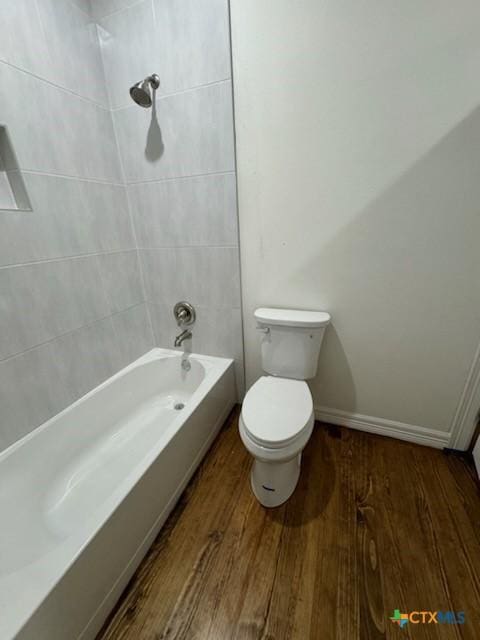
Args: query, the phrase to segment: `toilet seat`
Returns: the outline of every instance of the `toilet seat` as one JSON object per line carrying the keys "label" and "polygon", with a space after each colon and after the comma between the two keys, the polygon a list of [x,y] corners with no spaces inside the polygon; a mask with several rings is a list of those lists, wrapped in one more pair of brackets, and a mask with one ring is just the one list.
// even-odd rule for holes
{"label": "toilet seat", "polygon": [[269,376],[263,376],[250,388],[245,397],[242,410],[242,420],[246,433],[253,442],[262,447],[270,449],[276,449],[286,447],[303,435],[305,431],[311,429],[313,420],[313,404],[310,391],[305,381]]}

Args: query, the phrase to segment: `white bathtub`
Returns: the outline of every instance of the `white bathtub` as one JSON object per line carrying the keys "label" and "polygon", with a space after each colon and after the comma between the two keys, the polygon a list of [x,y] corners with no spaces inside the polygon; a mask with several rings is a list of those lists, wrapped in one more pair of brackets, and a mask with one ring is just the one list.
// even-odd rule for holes
{"label": "white bathtub", "polygon": [[[190,370],[182,369],[180,353],[171,350],[154,349],[18,442],[0,454],[0,640],[69,640],[94,638],[100,627],[159,530],[235,402],[233,360],[195,355],[189,355]],[[184,409],[175,410],[175,403],[184,403]]]}

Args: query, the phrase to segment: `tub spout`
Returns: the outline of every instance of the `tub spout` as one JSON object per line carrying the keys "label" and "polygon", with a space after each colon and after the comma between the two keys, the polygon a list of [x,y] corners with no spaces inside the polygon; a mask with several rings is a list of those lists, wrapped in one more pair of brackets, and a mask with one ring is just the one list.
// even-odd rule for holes
{"label": "tub spout", "polygon": [[174,342],[174,346],[176,347],[180,347],[184,341],[192,337],[192,334],[190,330],[186,329],[184,331],[177,336],[176,337]]}

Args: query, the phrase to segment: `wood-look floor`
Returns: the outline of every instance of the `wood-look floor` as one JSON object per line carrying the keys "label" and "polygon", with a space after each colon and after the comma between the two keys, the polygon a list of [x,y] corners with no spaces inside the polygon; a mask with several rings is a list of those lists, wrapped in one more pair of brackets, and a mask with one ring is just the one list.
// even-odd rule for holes
{"label": "wood-look floor", "polygon": [[[461,459],[436,450],[350,430],[318,424],[304,453],[300,483],[290,501],[273,511],[262,508],[251,494],[249,483],[250,459],[237,434],[238,410],[230,418],[100,634],[102,640],[138,640],[195,639],[199,640],[298,639],[344,640],[409,639],[480,639],[480,497],[472,468]],[[409,624],[402,629],[388,619],[396,608],[404,612],[450,610],[467,612],[465,625]]]}

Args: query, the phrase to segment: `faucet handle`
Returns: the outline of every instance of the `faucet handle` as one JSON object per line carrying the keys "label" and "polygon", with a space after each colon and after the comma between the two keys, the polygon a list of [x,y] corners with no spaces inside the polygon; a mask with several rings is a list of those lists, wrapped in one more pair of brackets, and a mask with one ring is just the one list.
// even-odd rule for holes
{"label": "faucet handle", "polygon": [[175,304],[173,312],[178,326],[191,325],[195,322],[196,317],[196,313],[194,307],[189,303],[185,301],[181,301]]}
{"label": "faucet handle", "polygon": [[179,310],[176,317],[177,317],[177,322],[181,323],[183,324],[188,318],[188,313],[186,309],[184,308],[183,308]]}

